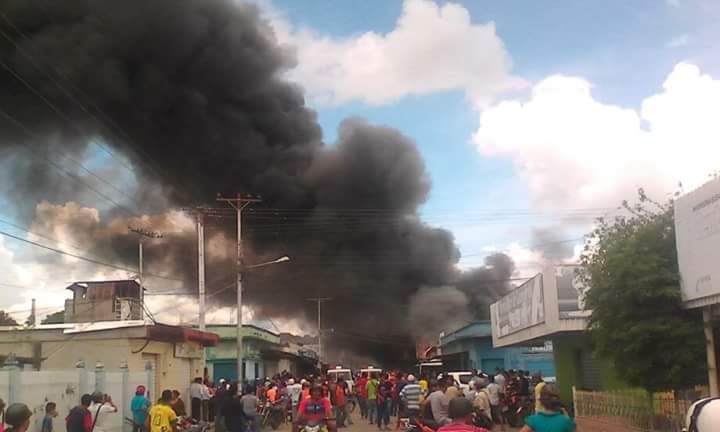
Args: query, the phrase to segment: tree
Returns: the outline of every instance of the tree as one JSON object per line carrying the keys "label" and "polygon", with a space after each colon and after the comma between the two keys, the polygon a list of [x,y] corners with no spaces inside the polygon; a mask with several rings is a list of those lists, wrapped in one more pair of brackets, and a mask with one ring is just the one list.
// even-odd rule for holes
{"label": "tree", "polygon": [[632,206],[624,201],[623,206],[630,216],[620,216],[611,221],[601,220],[587,243],[581,259],[583,267],[578,276],[590,287],[585,298],[586,305],[592,312],[589,325],[589,331],[599,353],[613,361],[617,375],[630,385],[644,388],[651,394],[662,390],[681,389],[705,382],[705,343],[702,318],[698,311],[682,309],[674,220],[673,203],[662,204],[649,199],[641,188],[638,203]]}
{"label": "tree", "polygon": [[17,325],[19,325],[18,324],[15,319],[6,312],[2,310],[0,310],[0,325],[8,326]]}
{"label": "tree", "polygon": [[63,310],[50,314],[48,314],[41,322],[41,324],[60,324],[64,323],[64,317],[65,313],[64,310]]}

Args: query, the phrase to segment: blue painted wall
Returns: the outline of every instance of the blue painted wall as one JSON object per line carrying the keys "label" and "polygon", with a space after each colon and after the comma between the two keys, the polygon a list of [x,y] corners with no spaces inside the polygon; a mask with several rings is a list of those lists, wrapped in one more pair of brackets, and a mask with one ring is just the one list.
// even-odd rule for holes
{"label": "blue painted wall", "polygon": [[528,370],[532,373],[539,370],[544,377],[555,377],[556,373],[553,352],[539,352],[529,347],[494,348],[492,344],[490,321],[480,321],[469,325],[457,331],[441,337],[442,355],[467,351],[470,362],[469,368],[480,369],[487,373],[494,372],[497,367],[508,369],[515,369]]}

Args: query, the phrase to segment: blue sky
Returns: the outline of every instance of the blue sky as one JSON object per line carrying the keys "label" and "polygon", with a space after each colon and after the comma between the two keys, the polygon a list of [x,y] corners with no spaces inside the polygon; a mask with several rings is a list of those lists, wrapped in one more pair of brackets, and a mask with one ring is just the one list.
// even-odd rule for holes
{"label": "blue sky", "polygon": [[[720,16],[718,7],[710,1],[617,0],[609,1],[457,1],[470,15],[473,24],[495,23],[496,31],[512,61],[511,74],[527,80],[529,86],[555,74],[582,77],[592,85],[592,96],[597,102],[639,110],[644,98],[661,91],[661,85],[678,61],[690,61],[715,77],[720,70],[713,41],[719,32],[712,25]],[[478,111],[462,90],[451,90],[422,95],[411,95],[380,105],[357,100],[339,104],[310,103],[317,109],[326,140],[331,143],[335,138],[337,125],[348,116],[361,116],[374,123],[396,127],[416,140],[433,180],[433,190],[423,212],[431,216],[438,210],[468,211],[491,208],[532,208],[530,193],[515,165],[507,158],[486,156],[480,153],[472,138],[479,125]],[[295,0],[273,0],[272,5],[293,28],[310,30],[317,36],[346,41],[369,31],[384,35],[395,30],[397,20],[404,10],[401,0],[371,0],[360,2],[349,0],[299,2]],[[513,242],[529,245],[530,226],[494,226],[453,229],[464,254],[477,254],[490,245],[498,247]],[[529,90],[498,96],[496,100],[524,97]],[[585,226],[566,231],[572,237],[582,233]],[[536,220],[537,227],[559,222]],[[437,1],[441,7],[449,2]],[[470,261],[479,263],[480,257]]]}

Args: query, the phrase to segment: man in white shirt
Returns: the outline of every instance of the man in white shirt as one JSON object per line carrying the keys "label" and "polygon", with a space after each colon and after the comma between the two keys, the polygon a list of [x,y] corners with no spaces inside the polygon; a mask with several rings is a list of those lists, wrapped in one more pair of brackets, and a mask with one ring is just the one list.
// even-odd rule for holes
{"label": "man in white shirt", "polygon": [[300,400],[300,396],[302,392],[302,388],[301,384],[295,382],[294,378],[290,378],[287,383],[288,384],[286,390],[289,398],[291,402],[292,413],[294,419]]}
{"label": "man in white shirt", "polygon": [[498,368],[496,372],[497,372],[494,378],[494,382],[499,386],[501,394],[505,393],[506,379],[505,375],[504,375],[503,371]]}
{"label": "man in white shirt", "polygon": [[202,402],[204,391],[204,387],[202,383],[202,378],[197,377],[190,386],[191,408],[191,417],[198,422],[201,418],[201,410]]}
{"label": "man in white shirt", "polygon": [[502,430],[504,430],[504,425],[502,413],[501,400],[500,393],[501,395],[501,389],[499,385],[495,382],[493,377],[490,377],[490,382],[486,388],[489,398],[491,415],[494,422],[501,425]]}
{"label": "man in white shirt", "polygon": [[93,432],[109,432],[113,427],[111,414],[116,413],[119,411],[109,395],[106,395],[100,392],[95,392],[92,396],[93,403],[87,408],[91,414],[94,427],[93,428]]}

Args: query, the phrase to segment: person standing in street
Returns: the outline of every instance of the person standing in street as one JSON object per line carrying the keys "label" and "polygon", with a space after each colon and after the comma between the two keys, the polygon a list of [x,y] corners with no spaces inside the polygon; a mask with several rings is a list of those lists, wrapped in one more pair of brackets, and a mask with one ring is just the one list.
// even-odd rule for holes
{"label": "person standing in street", "polygon": [[173,390],[173,400],[171,406],[175,412],[177,416],[187,416],[185,404],[179,391],[177,390]]}
{"label": "person standing in street", "polygon": [[191,418],[197,421],[201,420],[201,411],[203,395],[203,389],[202,378],[198,377],[193,380],[190,386],[191,410]]}
{"label": "person standing in street", "polygon": [[177,416],[171,406],[172,400],[173,398],[171,390],[164,390],[159,401],[149,410],[147,424],[149,432],[176,432],[177,428]]}
{"label": "person standing in street", "polygon": [[487,429],[474,426],[473,423],[473,410],[472,403],[464,397],[457,397],[450,401],[448,414],[452,420],[446,425],[439,428],[437,432],[489,432]]}
{"label": "person standing in street", "polygon": [[287,388],[287,395],[291,402],[291,406],[292,418],[294,418],[296,414],[300,401],[302,390],[302,385],[296,382],[295,382],[294,378],[289,378]]}
{"label": "person standing in street", "polygon": [[502,432],[505,430],[504,421],[504,417],[502,414],[502,410],[500,392],[500,386],[494,381],[494,377],[490,375],[489,379],[489,383],[486,389],[487,390],[490,402],[491,416],[495,424],[499,424],[501,427]]}
{"label": "person standing in street", "polygon": [[372,374],[369,380],[366,385],[367,398],[368,416],[369,423],[372,425],[376,422],[378,413],[377,400],[377,394],[379,382],[375,374]]}
{"label": "person standing in street", "polygon": [[533,375],[533,380],[534,388],[533,392],[535,401],[535,412],[540,412],[542,409],[541,398],[542,390],[546,384],[542,378],[541,372],[537,372],[537,373]]}
{"label": "person standing in street", "polygon": [[133,432],[144,432],[147,420],[147,416],[151,405],[150,401],[145,397],[146,388],[140,384],[136,389],[135,395],[131,401],[131,409],[133,417]]}
{"label": "person standing in street", "polygon": [[423,396],[423,388],[416,382],[416,378],[411,373],[407,378],[407,382],[400,392],[400,398],[405,408],[405,413],[412,425],[419,414],[421,401]]}
{"label": "person standing in street", "polygon": [[92,396],[93,405],[90,405],[89,410],[93,419],[93,426],[91,429],[92,432],[109,432],[113,429],[112,424],[111,415],[117,413],[118,410],[111,397],[101,392],[95,392]]}
{"label": "person standing in street", "polygon": [[553,385],[547,384],[541,389],[540,400],[542,409],[537,413],[526,418],[526,425],[522,428],[520,432],[575,432],[576,428],[575,422],[567,416],[561,402],[559,394]]}
{"label": "person standing in street", "polygon": [[357,381],[356,388],[357,396],[361,414],[361,419],[367,419],[368,417],[367,387],[368,377],[366,373],[362,373]]}
{"label": "person standing in street", "polygon": [[393,386],[387,375],[384,375],[381,380],[377,388],[377,393],[376,397],[377,403],[377,425],[379,430],[382,429],[383,423],[386,430],[390,430],[389,425],[392,406],[392,390]]}
{"label": "person standing in street", "polygon": [[57,406],[55,402],[48,402],[45,407],[45,416],[44,416],[41,428],[41,432],[53,432],[53,419],[59,415],[56,408]]}
{"label": "person standing in street", "polygon": [[243,414],[249,423],[251,432],[257,432],[259,429],[259,424],[258,405],[259,401],[252,386],[248,385],[245,389],[244,393],[240,400]]}
{"label": "person standing in street", "polygon": [[30,420],[32,413],[28,406],[22,403],[13,403],[5,410],[4,422],[10,426],[4,430],[7,432],[26,432],[30,426]]}
{"label": "person standing in street", "polygon": [[91,405],[92,401],[91,395],[87,394],[83,394],[79,405],[71,409],[65,420],[66,422],[66,428],[67,432],[91,432],[92,426],[93,425],[92,416],[89,410],[89,406]]}
{"label": "person standing in street", "polygon": [[430,405],[434,421],[437,426],[442,426],[451,423],[448,414],[448,406],[449,408],[448,400],[445,395],[446,385],[446,381],[439,381],[441,382],[431,384],[431,388],[433,389],[432,393],[428,396],[428,402]]}
{"label": "person standing in street", "polygon": [[348,398],[352,396],[350,392],[350,389],[348,384],[343,377],[339,377],[337,385],[342,390],[345,400],[345,406],[343,418],[344,424],[348,426],[354,424],[351,418],[351,414],[350,409],[351,405],[348,401]]}

